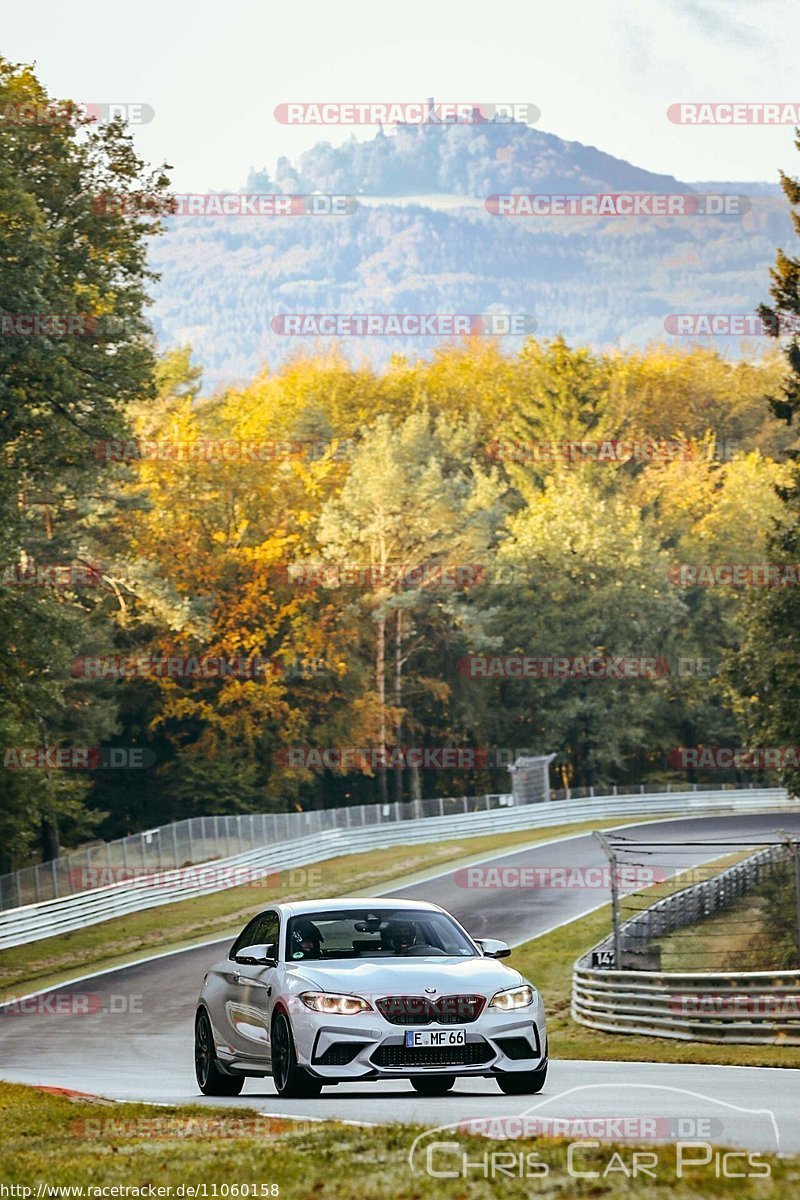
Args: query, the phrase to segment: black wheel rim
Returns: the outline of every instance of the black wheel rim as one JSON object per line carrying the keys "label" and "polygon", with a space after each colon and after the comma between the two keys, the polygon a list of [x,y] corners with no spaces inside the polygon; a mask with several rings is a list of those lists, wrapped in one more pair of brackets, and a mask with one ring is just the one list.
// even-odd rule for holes
{"label": "black wheel rim", "polygon": [[211,1053],[210,1038],[210,1031],[207,1020],[200,1018],[197,1023],[195,1043],[195,1063],[197,1078],[201,1086],[205,1086],[209,1077]]}
{"label": "black wheel rim", "polygon": [[289,1069],[289,1055],[290,1051],[288,1026],[284,1017],[280,1015],[276,1020],[273,1032],[272,1057],[273,1078],[278,1091],[282,1091],[286,1085]]}

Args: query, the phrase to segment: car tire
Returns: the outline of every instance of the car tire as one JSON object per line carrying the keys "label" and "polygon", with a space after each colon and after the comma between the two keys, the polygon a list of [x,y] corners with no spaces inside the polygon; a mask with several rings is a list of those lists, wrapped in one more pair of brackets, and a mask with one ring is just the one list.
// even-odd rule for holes
{"label": "car tire", "polygon": [[410,1081],[414,1090],[423,1096],[435,1097],[444,1095],[452,1089],[456,1081],[456,1076],[421,1076],[412,1078]]}
{"label": "car tire", "polygon": [[219,1066],[214,1050],[213,1034],[210,1021],[205,1011],[201,1010],[197,1015],[195,1025],[195,1072],[198,1085],[202,1093],[209,1096],[235,1096],[241,1093],[244,1083],[244,1076],[229,1075],[223,1072]]}
{"label": "car tire", "polygon": [[515,1072],[498,1072],[496,1077],[500,1089],[506,1094],[510,1095],[533,1094],[539,1093],[544,1087],[548,1069],[548,1050],[547,1041],[545,1041],[545,1056],[541,1067],[533,1071]]}
{"label": "car tire", "polygon": [[287,1015],[282,1011],[278,1011],[273,1018],[271,1044],[272,1066],[272,1075],[276,1090],[282,1098],[311,1098],[319,1095],[322,1088],[322,1081],[315,1078],[298,1064],[292,1031]]}

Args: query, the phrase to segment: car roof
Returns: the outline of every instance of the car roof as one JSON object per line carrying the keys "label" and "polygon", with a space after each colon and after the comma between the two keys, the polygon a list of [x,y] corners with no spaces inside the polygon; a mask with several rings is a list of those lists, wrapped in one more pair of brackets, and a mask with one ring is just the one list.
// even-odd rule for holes
{"label": "car roof", "polygon": [[272,907],[287,916],[338,911],[351,907],[360,909],[369,908],[401,908],[405,910],[418,910],[422,912],[439,912],[443,911],[439,906],[431,902],[384,897],[368,896],[364,897],[349,897],[279,903]]}

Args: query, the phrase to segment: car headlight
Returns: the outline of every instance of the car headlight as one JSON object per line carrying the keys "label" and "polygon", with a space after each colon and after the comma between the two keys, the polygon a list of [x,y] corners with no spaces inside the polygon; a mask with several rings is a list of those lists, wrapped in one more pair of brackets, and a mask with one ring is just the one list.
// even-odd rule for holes
{"label": "car headlight", "polygon": [[497,992],[492,998],[489,1006],[507,1011],[530,1006],[536,998],[536,990],[528,984]]}
{"label": "car headlight", "polygon": [[372,1010],[372,1006],[369,1001],[361,997],[352,995],[322,992],[305,992],[300,994],[300,998],[305,1005],[314,1011],[330,1015],[353,1015],[358,1013]]}

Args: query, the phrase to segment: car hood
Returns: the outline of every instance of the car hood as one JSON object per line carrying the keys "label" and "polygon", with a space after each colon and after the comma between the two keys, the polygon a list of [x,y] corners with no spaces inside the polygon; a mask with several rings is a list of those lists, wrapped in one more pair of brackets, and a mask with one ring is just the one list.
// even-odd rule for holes
{"label": "car hood", "polygon": [[377,995],[425,995],[425,988],[435,988],[438,994],[481,993],[490,996],[500,989],[512,987],[524,981],[519,972],[493,959],[476,957],[442,960],[437,957],[365,961],[361,960],[343,960],[339,962],[287,964],[288,974],[320,990]]}

